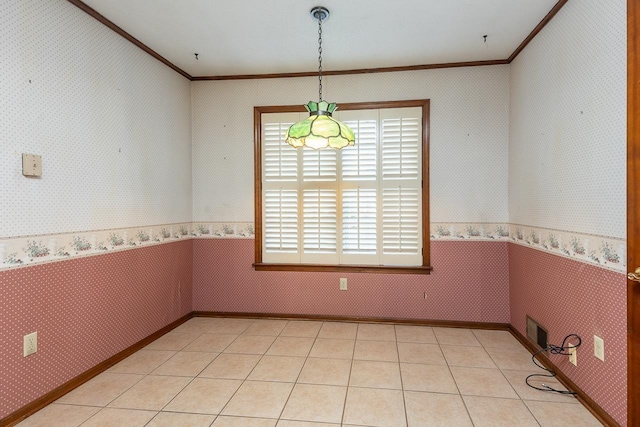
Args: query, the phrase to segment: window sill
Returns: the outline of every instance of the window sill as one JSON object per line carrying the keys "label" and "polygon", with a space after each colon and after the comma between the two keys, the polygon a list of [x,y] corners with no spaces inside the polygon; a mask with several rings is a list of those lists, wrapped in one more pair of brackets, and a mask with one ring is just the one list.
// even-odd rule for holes
{"label": "window sill", "polygon": [[253,266],[256,271],[289,271],[312,272],[334,272],[357,273],[394,274],[418,274],[427,275],[431,273],[433,267],[427,266],[386,266],[364,265],[334,265],[312,264],[293,264],[271,263],[254,263]]}

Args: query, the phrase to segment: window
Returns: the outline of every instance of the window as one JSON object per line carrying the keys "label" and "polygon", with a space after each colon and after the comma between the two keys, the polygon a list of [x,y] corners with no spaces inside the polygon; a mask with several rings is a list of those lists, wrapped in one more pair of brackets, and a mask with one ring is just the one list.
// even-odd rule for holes
{"label": "window", "polygon": [[429,100],[358,104],[342,104],[334,116],[354,129],[357,145],[338,150],[293,149],[283,139],[289,125],[307,116],[300,107],[254,107],[255,137],[256,270],[361,271],[396,273],[429,273],[428,162]]}

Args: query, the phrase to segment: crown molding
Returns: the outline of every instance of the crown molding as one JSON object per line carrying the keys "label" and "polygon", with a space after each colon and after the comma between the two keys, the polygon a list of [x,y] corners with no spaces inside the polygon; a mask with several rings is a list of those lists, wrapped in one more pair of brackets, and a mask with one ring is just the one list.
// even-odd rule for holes
{"label": "crown molding", "polygon": [[[68,0],[68,1],[147,53],[191,81],[245,80],[252,79],[292,78],[303,77],[312,77],[317,75],[316,71],[284,73],[251,74],[237,75],[203,76],[192,76],[165,58],[86,4],[81,0]],[[451,68],[510,64],[529,43],[551,20],[569,0],[559,0],[550,11],[514,51],[508,58],[496,60],[427,64],[390,67],[354,69],[345,70],[323,71],[323,75],[350,75],[397,72]]]}

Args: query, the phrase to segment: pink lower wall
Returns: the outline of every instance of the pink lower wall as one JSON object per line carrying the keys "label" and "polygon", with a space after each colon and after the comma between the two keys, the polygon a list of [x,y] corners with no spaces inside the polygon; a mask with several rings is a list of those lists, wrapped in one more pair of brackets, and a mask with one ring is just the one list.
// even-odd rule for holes
{"label": "pink lower wall", "polygon": [[[0,419],[15,411],[69,380],[192,311],[192,240],[177,242],[94,256],[73,259],[0,272]],[[38,352],[26,358],[22,357],[22,336],[33,331],[38,331]]]}
{"label": "pink lower wall", "polygon": [[[526,334],[525,315],[529,315],[549,330],[549,342],[558,346],[566,335],[576,332],[582,339],[582,345],[578,350],[578,367],[569,363],[566,356],[550,356],[553,362],[608,413],[622,425],[626,425],[627,405],[627,343],[626,278],[624,274],[511,243],[509,249],[510,299],[511,323],[521,334]],[[605,363],[594,357],[593,334],[605,339]]]}
{"label": "pink lower wall", "polygon": [[[200,311],[263,313],[442,320],[509,323],[508,274],[508,242],[436,241],[431,242],[431,263],[433,270],[432,275],[399,275],[347,273],[283,272],[256,271],[251,267],[254,260],[254,239],[195,239],[193,245],[193,310]],[[348,278],[348,291],[339,291],[339,277]]]}
{"label": "pink lower wall", "polygon": [[[583,339],[583,347],[578,352],[578,367],[569,364],[564,358],[554,355],[553,362],[622,425],[626,425],[626,280],[623,274],[508,242],[432,241],[431,246],[433,271],[431,275],[401,275],[285,272],[256,272],[251,266],[254,256],[254,241],[249,239],[195,239],[107,254],[39,265],[0,272],[0,419],[191,311],[205,311],[344,316],[510,323],[525,335],[525,315],[529,314],[550,330],[550,342],[558,344],[568,333],[578,333]],[[39,351],[35,355],[22,358],[22,335],[38,330]],[[605,339],[605,364],[593,356],[593,334]],[[345,292],[338,289],[339,277],[347,277],[349,290]]]}

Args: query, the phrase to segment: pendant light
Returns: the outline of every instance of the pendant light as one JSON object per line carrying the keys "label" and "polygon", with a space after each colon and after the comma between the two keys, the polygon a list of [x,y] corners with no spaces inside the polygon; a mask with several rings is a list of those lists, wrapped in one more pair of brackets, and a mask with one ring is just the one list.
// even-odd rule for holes
{"label": "pendant light", "polygon": [[353,132],[348,126],[332,117],[333,112],[337,109],[336,103],[328,103],[322,99],[322,22],[329,17],[329,11],[325,7],[317,6],[311,10],[311,14],[318,22],[319,45],[318,50],[319,55],[318,59],[319,65],[318,69],[319,89],[319,102],[310,101],[305,107],[310,114],[307,119],[293,124],[287,131],[285,138],[286,142],[295,148],[308,147],[314,149],[320,149],[329,148],[340,149],[347,146],[353,146],[355,142],[355,137]]}

